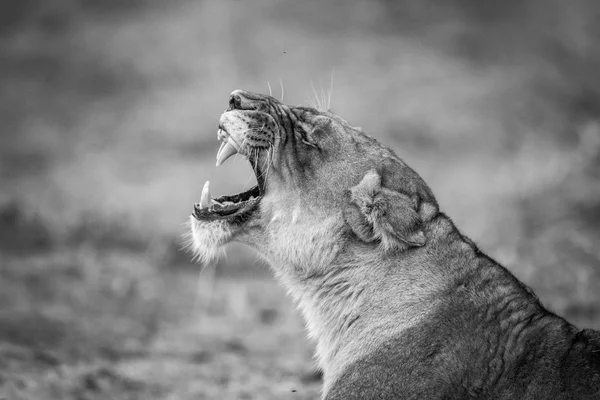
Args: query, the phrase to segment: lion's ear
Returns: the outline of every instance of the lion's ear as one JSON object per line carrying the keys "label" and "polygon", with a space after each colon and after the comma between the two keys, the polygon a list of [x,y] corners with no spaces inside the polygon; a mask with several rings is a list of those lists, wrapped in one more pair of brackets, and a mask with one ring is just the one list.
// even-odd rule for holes
{"label": "lion's ear", "polygon": [[399,192],[382,187],[380,175],[375,170],[371,170],[363,178],[360,183],[349,190],[349,200],[344,207],[344,218],[353,231],[362,241],[369,242],[379,240],[384,250],[402,249],[408,246],[422,246],[427,242],[422,230],[422,221],[415,209],[413,202],[409,197]]}

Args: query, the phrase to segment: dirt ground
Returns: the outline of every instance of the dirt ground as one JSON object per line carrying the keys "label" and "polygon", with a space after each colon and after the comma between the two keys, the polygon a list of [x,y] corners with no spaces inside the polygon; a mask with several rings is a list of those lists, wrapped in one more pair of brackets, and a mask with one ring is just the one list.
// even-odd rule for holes
{"label": "dirt ground", "polygon": [[2,307],[0,318],[0,399],[16,399],[315,399],[320,389],[320,378],[312,358],[312,347],[305,338],[301,322],[279,287],[269,280],[253,278],[239,279],[214,276],[209,273],[201,277],[198,272],[187,269],[170,270],[140,265],[148,260],[121,252],[95,252],[88,249],[75,254],[40,255],[34,258],[3,258]]}

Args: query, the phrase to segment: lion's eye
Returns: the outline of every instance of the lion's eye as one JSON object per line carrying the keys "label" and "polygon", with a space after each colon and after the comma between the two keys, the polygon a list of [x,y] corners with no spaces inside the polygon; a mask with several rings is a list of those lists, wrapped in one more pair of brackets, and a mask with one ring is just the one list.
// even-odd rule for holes
{"label": "lion's eye", "polygon": [[320,148],[316,144],[305,139],[300,140],[305,144],[314,148],[316,149]]}

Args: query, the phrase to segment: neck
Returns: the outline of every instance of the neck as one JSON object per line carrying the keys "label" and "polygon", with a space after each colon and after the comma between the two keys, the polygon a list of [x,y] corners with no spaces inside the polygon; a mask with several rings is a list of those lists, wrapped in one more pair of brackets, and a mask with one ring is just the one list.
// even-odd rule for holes
{"label": "neck", "polygon": [[326,373],[344,343],[349,330],[355,329],[355,324],[361,316],[362,305],[364,304],[364,296],[368,283],[363,275],[364,271],[356,265],[341,265],[337,264],[325,269],[315,269],[301,272],[296,270],[292,273],[276,273],[277,278],[281,281],[297,304],[302,313],[307,325],[309,337],[317,341],[316,355],[320,366]]}
{"label": "neck", "polygon": [[432,294],[437,288],[420,279],[427,279],[422,273],[418,272],[419,266],[404,265],[401,257],[389,258],[364,246],[354,247],[346,246],[345,255],[336,257],[330,264],[311,268],[293,268],[282,263],[274,264],[285,268],[277,268],[276,275],[297,303],[305,319],[310,337],[317,341],[316,356],[325,374],[325,382],[331,382],[342,372],[344,368],[378,346],[381,342],[418,323],[421,319],[435,303]]}
{"label": "neck", "polygon": [[295,222],[274,218],[270,218],[270,229],[277,233],[255,241],[254,245],[267,259],[272,266],[276,276],[296,302],[305,319],[310,337],[317,341],[316,355],[325,374],[326,381],[330,381],[347,365],[384,340],[417,323],[435,303],[432,293],[439,289],[436,283],[442,281],[429,275],[439,273],[436,269],[426,267],[433,261],[428,259],[427,252],[403,252],[386,255],[375,245],[346,237],[338,216],[307,219],[306,214]]}

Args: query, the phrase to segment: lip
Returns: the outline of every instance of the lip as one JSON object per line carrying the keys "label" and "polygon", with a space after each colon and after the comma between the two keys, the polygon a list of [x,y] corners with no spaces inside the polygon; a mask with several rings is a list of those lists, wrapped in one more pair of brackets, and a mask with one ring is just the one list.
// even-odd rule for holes
{"label": "lip", "polygon": [[201,207],[201,203],[195,203],[192,214],[198,221],[209,221],[235,219],[245,215],[249,215],[258,205],[262,197],[261,191],[258,185],[247,191],[231,195],[225,195],[211,200],[213,204],[209,207]]}

